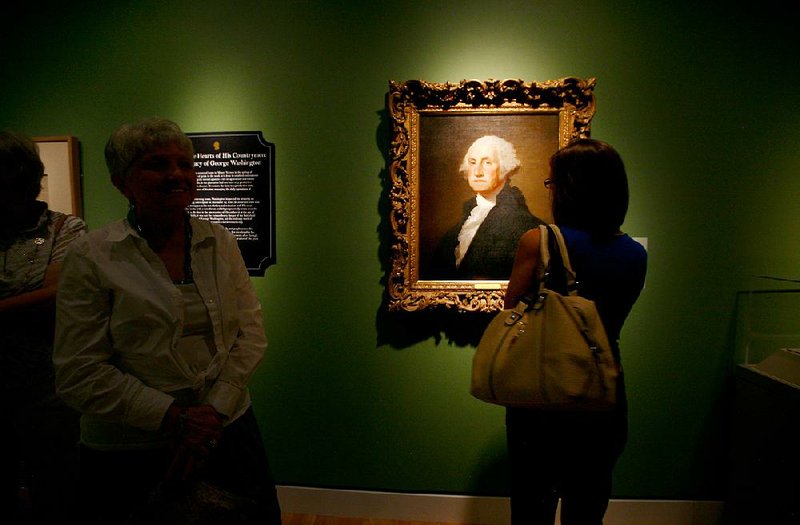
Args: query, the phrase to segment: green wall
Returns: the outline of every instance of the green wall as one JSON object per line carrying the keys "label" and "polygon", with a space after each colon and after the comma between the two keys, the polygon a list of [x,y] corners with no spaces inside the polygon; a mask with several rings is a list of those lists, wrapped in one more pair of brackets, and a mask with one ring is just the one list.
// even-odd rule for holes
{"label": "green wall", "polygon": [[692,2],[550,1],[257,2],[195,0],[191,2],[134,1],[31,3],[5,18],[0,55],[0,126],[35,135],[75,134],[82,143],[85,217],[92,229],[123,215],[126,204],[109,182],[101,154],[106,137],[121,122],[153,114],[173,118],[187,131],[261,130],[277,151],[277,264],[254,281],[263,304],[270,348],[253,384],[255,404],[278,481],[283,484],[385,490],[483,494],[507,494],[503,411],[470,398],[467,387],[475,328],[481,320],[448,314],[389,315],[383,311],[387,242],[385,153],[389,138],[383,103],[389,80],[459,81],[463,78],[545,80],[568,76],[597,77],[597,106],[592,135],[616,145],[626,161],[631,181],[632,204],[625,230],[649,241],[650,267],[646,288],[622,335],[631,406],[631,437],[615,476],[617,498],[723,498],[725,487],[725,438],[737,290],[748,285],[749,274],[766,273],[797,277],[800,239],[798,127],[788,121],[795,116],[798,71],[788,18],[761,1],[758,11]]}

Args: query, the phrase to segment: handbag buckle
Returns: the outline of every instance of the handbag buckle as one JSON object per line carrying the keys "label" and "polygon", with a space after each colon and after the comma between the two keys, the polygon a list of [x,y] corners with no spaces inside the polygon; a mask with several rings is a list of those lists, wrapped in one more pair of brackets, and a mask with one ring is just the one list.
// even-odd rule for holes
{"label": "handbag buckle", "polygon": [[541,309],[542,308],[547,297],[547,293],[546,291],[542,291],[538,296],[536,301],[532,306],[532,310],[537,311]]}
{"label": "handbag buckle", "polygon": [[505,321],[506,326],[510,326],[514,324],[522,318],[522,314],[519,312],[515,311],[511,311]]}

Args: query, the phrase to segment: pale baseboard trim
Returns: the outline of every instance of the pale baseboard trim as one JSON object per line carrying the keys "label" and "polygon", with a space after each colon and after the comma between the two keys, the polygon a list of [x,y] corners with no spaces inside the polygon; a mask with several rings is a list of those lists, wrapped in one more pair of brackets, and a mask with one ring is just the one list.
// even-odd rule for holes
{"label": "pale baseboard trim", "polygon": [[[509,498],[448,495],[396,493],[286,486],[278,486],[278,495],[283,513],[292,513],[355,518],[491,525],[506,525],[510,524]],[[723,503],[718,501],[621,500],[611,500],[604,522],[609,525],[721,525]]]}

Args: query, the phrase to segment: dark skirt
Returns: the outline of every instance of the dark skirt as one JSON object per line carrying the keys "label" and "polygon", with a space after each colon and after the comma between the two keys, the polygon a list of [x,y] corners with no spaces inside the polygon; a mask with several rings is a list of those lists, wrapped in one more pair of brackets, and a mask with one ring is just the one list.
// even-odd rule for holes
{"label": "dark skirt", "polygon": [[207,459],[198,475],[188,482],[162,482],[172,460],[172,453],[169,449],[109,451],[81,447],[81,475],[78,518],[84,522],[100,524],[169,523],[176,525],[183,523],[253,523],[277,525],[281,523],[280,510],[274,481],[252,407],[224,429],[219,444]]}

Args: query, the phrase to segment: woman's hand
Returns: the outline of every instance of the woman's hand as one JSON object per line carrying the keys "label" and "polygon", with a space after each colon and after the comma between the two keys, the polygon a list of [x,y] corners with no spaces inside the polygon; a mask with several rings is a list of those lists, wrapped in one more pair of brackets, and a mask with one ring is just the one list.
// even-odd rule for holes
{"label": "woman's hand", "polygon": [[174,459],[167,472],[166,479],[175,479],[186,480],[195,472],[218,444],[221,438],[224,418],[210,405],[181,407],[174,404],[169,407],[162,426],[164,430],[175,433],[177,446]]}

